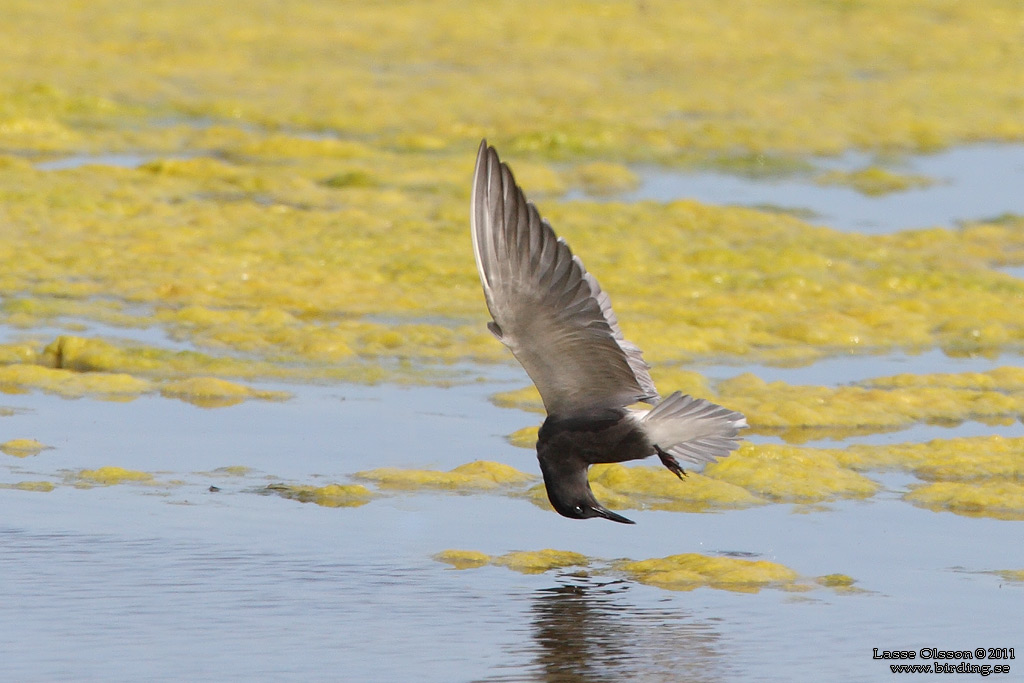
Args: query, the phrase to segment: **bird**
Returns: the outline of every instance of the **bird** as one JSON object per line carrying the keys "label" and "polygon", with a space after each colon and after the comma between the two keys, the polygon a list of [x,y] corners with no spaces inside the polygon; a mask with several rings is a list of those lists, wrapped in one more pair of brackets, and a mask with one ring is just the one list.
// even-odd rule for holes
{"label": "bird", "polygon": [[484,138],[479,147],[473,176],[470,206],[471,235],[475,259],[491,321],[486,326],[512,352],[536,386],[547,414],[538,434],[536,449],[547,495],[554,510],[565,517],[577,519],[600,518],[626,524],[636,523],[598,503],[587,478],[591,464],[633,461],[657,455],[664,466],[682,480],[686,474],[678,460],[701,464],[726,456],[738,446],[739,432],[748,425],[743,414],[677,391],[661,398],[639,347],[625,339],[607,293],[519,188],[510,168]]}

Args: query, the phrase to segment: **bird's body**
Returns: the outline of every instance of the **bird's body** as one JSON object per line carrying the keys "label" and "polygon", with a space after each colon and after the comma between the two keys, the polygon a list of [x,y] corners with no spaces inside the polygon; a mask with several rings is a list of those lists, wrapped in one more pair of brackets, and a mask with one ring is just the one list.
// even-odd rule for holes
{"label": "bird's body", "polygon": [[[676,458],[702,463],[727,455],[736,446],[738,431],[747,424],[740,413],[677,392],[661,400],[638,347],[624,339],[607,294],[523,195],[509,169],[485,141],[480,146],[473,183],[471,223],[474,252],[492,322],[488,329],[513,352],[538,388],[548,416],[538,434],[537,452],[549,499],[557,512],[572,518],[602,517],[623,523],[633,523],[598,504],[586,478],[590,464],[622,462],[658,455],[664,465],[682,478],[684,473]],[[654,406],[649,411],[630,407],[641,401]]]}

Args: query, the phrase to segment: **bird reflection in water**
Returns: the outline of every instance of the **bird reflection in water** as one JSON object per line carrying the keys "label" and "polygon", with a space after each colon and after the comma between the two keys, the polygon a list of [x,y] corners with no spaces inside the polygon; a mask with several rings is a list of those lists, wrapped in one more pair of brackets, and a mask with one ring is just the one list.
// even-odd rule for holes
{"label": "bird reflection in water", "polygon": [[728,665],[721,655],[720,634],[706,621],[696,620],[688,612],[675,609],[641,607],[625,596],[630,586],[624,582],[597,583],[585,578],[566,576],[567,583],[537,591],[532,599],[532,634],[535,645],[534,680],[555,683],[619,681],[721,681]]}

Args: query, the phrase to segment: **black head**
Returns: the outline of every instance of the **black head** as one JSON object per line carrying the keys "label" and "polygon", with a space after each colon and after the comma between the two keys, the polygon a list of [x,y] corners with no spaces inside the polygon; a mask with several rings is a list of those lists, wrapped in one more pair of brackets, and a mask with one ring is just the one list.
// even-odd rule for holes
{"label": "black head", "polygon": [[588,465],[581,463],[573,463],[570,459],[545,457],[541,456],[539,460],[544,478],[547,495],[554,509],[563,516],[576,519],[585,519],[599,517],[626,524],[634,524],[635,522],[609,510],[600,504],[594,496],[587,478]]}

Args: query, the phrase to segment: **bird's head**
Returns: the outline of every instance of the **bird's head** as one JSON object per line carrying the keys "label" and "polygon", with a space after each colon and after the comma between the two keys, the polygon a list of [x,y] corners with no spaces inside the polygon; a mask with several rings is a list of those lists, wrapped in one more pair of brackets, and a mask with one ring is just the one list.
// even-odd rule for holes
{"label": "bird's head", "polygon": [[569,518],[580,519],[599,517],[626,524],[634,524],[635,522],[607,509],[596,500],[590,487],[587,477],[588,464],[567,458],[561,458],[548,453],[539,453],[538,457],[545,482],[545,487],[550,503],[559,514]]}

